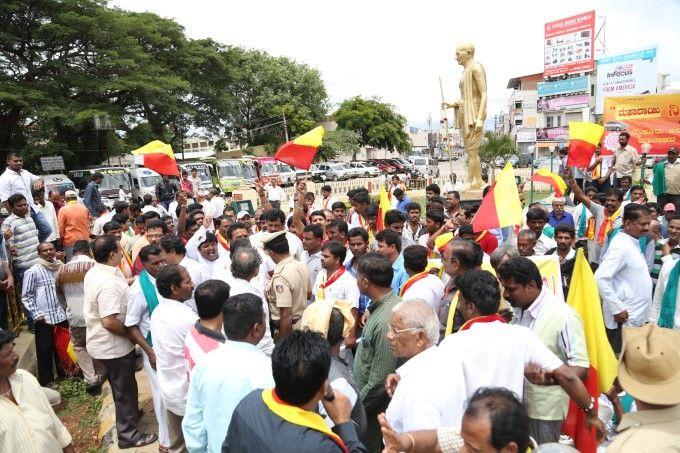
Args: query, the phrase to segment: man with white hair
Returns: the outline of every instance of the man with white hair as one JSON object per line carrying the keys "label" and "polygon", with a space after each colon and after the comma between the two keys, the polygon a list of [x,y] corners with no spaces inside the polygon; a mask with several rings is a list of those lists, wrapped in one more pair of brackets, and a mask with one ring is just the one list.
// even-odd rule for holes
{"label": "man with white hair", "polygon": [[[387,377],[386,384],[388,395],[392,397],[386,411],[386,416],[390,424],[398,431],[405,431],[419,429],[431,429],[442,426],[459,426],[464,410],[465,392],[462,366],[454,368],[454,375],[443,376],[437,373],[432,373],[432,365],[437,356],[436,352],[439,335],[439,320],[436,313],[429,303],[421,298],[398,303],[392,311],[387,338],[394,355],[408,361]],[[451,398],[447,403],[448,410],[445,414],[438,410],[441,405],[429,403],[427,399],[436,398],[437,393],[430,390],[444,385],[450,388],[449,395],[457,395],[457,398]],[[455,361],[455,357],[450,358]]]}
{"label": "man with white hair", "polygon": [[575,223],[572,215],[565,211],[565,198],[563,197],[553,198],[552,205],[553,209],[549,216],[548,222],[550,226],[555,227],[559,224],[568,224],[574,227]]}

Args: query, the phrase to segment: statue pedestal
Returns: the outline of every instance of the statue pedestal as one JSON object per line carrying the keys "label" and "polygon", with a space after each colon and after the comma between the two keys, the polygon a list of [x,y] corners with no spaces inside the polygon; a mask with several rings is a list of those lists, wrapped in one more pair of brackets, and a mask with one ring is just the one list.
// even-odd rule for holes
{"label": "statue pedestal", "polygon": [[463,205],[469,205],[475,203],[481,203],[483,196],[483,189],[479,189],[477,190],[474,189],[470,190],[466,190],[460,191],[460,199]]}

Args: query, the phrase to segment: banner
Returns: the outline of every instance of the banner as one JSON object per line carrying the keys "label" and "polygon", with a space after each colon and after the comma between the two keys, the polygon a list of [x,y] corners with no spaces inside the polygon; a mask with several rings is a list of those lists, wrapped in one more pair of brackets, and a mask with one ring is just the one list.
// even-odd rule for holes
{"label": "banner", "polygon": [[554,127],[552,128],[538,128],[536,131],[536,137],[537,141],[568,141],[569,137],[568,128],[564,127]]}
{"label": "banner", "polygon": [[606,151],[612,152],[618,148],[618,136],[621,131],[626,131],[631,134],[630,144],[641,153],[643,144],[648,143],[652,146],[648,154],[666,154],[669,147],[680,147],[680,94],[660,94],[658,95],[648,95],[624,97],[609,97],[605,99],[603,121],[606,130],[603,145]]}
{"label": "banner", "polygon": [[594,67],[594,48],[593,43],[595,23],[595,11],[591,11],[548,23],[544,25],[544,77],[548,77],[573,73],[593,71]]}
{"label": "banner", "polygon": [[589,76],[583,76],[548,82],[541,82],[537,83],[537,96],[548,96],[560,94],[565,94],[581,92],[590,92],[590,83]]}
{"label": "banner", "polygon": [[[543,283],[558,300],[564,302],[564,294],[562,284],[561,270],[558,257],[555,255],[540,255],[536,256],[530,256],[529,259],[535,263],[538,268],[542,278]],[[491,272],[495,277],[496,273],[489,261],[484,260],[480,269]]]}
{"label": "banner", "polygon": [[657,48],[655,46],[641,50],[613,56],[606,56],[597,60],[596,107],[595,114],[602,114],[604,109],[604,101],[606,97],[615,96],[626,96],[655,93],[657,82]]}
{"label": "banner", "polygon": [[538,100],[537,105],[539,111],[547,111],[562,110],[579,106],[587,106],[590,101],[590,96],[587,94],[578,94],[580,95],[562,96],[550,99],[546,99],[542,98]]}

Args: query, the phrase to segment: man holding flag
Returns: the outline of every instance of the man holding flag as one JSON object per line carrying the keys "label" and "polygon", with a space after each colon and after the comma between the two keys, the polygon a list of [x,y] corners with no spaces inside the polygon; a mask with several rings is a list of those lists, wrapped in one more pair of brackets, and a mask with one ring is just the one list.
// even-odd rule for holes
{"label": "man holding flag", "polygon": [[[589,365],[582,321],[571,307],[557,300],[543,281],[540,271],[534,262],[524,257],[512,258],[500,265],[498,272],[499,279],[504,288],[503,296],[510,303],[514,310],[513,324],[526,327],[533,331],[549,349],[581,379],[586,377]],[[558,385],[535,385],[531,383],[525,383],[524,392],[524,401],[529,413],[531,435],[539,444],[559,441],[562,424],[567,412],[569,398]]]}

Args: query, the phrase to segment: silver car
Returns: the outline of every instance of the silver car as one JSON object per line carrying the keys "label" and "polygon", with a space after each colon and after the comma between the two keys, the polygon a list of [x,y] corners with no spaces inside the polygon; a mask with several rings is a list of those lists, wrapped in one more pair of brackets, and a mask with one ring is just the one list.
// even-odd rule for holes
{"label": "silver car", "polygon": [[322,163],[318,164],[313,164],[310,170],[312,174],[312,178],[317,181],[336,181],[348,179],[350,178],[350,174],[341,164],[335,163]]}
{"label": "silver car", "polygon": [[361,177],[375,177],[380,175],[380,170],[376,167],[367,162],[363,161],[355,161],[348,164],[352,168],[356,171],[356,176]]}

